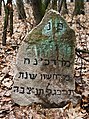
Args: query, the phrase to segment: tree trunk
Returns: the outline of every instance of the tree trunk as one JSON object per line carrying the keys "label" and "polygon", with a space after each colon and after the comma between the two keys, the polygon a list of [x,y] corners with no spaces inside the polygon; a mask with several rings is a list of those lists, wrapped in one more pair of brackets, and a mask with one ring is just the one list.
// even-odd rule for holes
{"label": "tree trunk", "polygon": [[68,12],[66,0],[63,0],[63,9],[62,14],[68,14]]}
{"label": "tree trunk", "polygon": [[41,0],[42,2],[42,7],[43,13],[44,15],[46,8],[47,10],[48,5],[50,2],[50,0]]}
{"label": "tree trunk", "polygon": [[58,10],[59,14],[62,8],[63,2],[65,0],[58,0]]}
{"label": "tree trunk", "polygon": [[26,19],[26,16],[24,8],[23,0],[16,0],[17,9],[18,13],[18,18],[21,19]]}
{"label": "tree trunk", "polygon": [[41,0],[31,0],[32,10],[33,8],[33,14],[35,19],[36,25],[41,21],[45,13],[45,11],[50,1],[51,0],[43,0],[45,1]]}
{"label": "tree trunk", "polygon": [[13,5],[10,10],[10,34],[12,37],[13,31]]}
{"label": "tree trunk", "polygon": [[75,7],[74,14],[77,15],[83,14],[84,15],[85,14],[84,9],[84,0],[75,0]]}
{"label": "tree trunk", "polygon": [[73,0],[70,1],[73,2]]}
{"label": "tree trunk", "polygon": [[2,45],[6,45],[6,41],[7,29],[9,17],[10,14],[10,33],[12,36],[13,32],[13,13],[12,0],[7,0],[7,4],[5,6],[5,14],[4,25],[3,32],[2,41]]}
{"label": "tree trunk", "polygon": [[0,0],[0,14],[1,16],[2,4],[2,0]]}
{"label": "tree trunk", "polygon": [[6,38],[7,30],[8,22],[9,10],[6,4],[5,9],[5,13],[4,26],[3,30],[2,43],[3,46],[6,45]]}
{"label": "tree trunk", "polygon": [[52,0],[52,9],[56,10],[57,12],[57,0]]}
{"label": "tree trunk", "polygon": [[31,0],[32,10],[33,8],[33,13],[36,24],[37,25],[41,20],[43,16],[42,13],[41,9],[42,11],[42,5],[41,0]]}

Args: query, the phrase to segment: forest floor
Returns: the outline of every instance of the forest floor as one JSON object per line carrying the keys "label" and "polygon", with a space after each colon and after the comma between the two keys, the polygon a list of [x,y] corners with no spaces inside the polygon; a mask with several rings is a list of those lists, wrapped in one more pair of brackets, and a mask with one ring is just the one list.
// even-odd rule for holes
{"label": "forest floor", "polygon": [[41,105],[37,105],[33,104],[32,106],[20,106],[14,103],[11,97],[11,90],[13,83],[13,79],[15,67],[16,56],[18,52],[18,49],[27,33],[34,27],[34,18],[32,14],[32,10],[30,6],[29,5],[25,5],[26,15],[27,13],[27,19],[23,21],[19,20],[18,21],[18,16],[15,6],[14,9],[14,32],[12,36],[10,36],[9,30],[9,26],[7,32],[7,46],[2,46],[3,23],[4,21],[4,12],[0,18],[0,119],[89,119],[89,7],[89,3],[86,3],[85,6],[85,15],[81,15],[75,16],[74,17],[72,21],[72,15],[74,7],[74,4],[72,3],[70,4],[68,4],[69,13],[70,14],[63,16],[66,20],[71,28],[74,29],[74,30],[76,34],[76,48],[81,50],[77,51],[79,50],[76,51],[75,66],[75,74],[74,72],[76,83],[76,92],[81,95],[82,98],[81,99],[75,107],[74,107],[72,103],[68,103],[65,107],[61,108],[57,108],[43,109]]}

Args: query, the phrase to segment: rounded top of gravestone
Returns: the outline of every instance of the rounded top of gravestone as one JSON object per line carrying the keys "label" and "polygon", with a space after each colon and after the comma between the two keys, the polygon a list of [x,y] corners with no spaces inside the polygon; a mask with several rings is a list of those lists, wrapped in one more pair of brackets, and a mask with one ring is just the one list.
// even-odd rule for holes
{"label": "rounded top of gravestone", "polygon": [[29,32],[24,40],[26,42],[33,44],[37,42],[39,42],[39,40],[46,39],[49,37],[53,37],[53,34],[55,34],[55,31],[58,35],[56,36],[60,37],[58,36],[62,37],[61,36],[66,30],[70,30],[70,29],[66,21],[60,16],[59,12],[52,9],[48,11],[45,15],[40,23]]}

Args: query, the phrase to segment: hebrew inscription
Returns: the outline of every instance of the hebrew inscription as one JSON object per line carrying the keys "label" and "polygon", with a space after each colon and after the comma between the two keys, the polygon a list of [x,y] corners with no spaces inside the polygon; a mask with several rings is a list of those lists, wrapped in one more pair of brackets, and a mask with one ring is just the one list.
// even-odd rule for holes
{"label": "hebrew inscription", "polygon": [[49,105],[55,104],[56,106],[60,106],[61,102],[70,100],[71,101],[75,100],[74,99],[75,93],[75,82],[73,78],[74,69],[75,49],[75,34],[73,30],[69,28],[69,27],[64,19],[60,16],[58,12],[53,10],[49,10],[45,15],[43,19],[40,24],[33,29],[32,30],[27,36],[24,40],[21,46],[20,46],[18,54],[17,53],[16,67],[14,79],[14,83],[12,89],[12,97],[15,102],[16,103],[23,106],[28,105],[34,103],[40,103],[44,105],[50,104]]}
{"label": "hebrew inscription", "polygon": [[[53,91],[50,87],[49,89],[48,86],[44,89],[40,88],[28,87],[22,87],[14,86],[13,88],[13,92],[19,93],[22,94],[26,94],[31,95],[32,94],[40,96],[45,95],[47,96],[45,97],[52,95],[54,96],[59,95],[69,95],[73,96],[75,92],[74,90],[62,90],[58,89],[60,90],[57,89],[53,89]],[[48,83],[48,85],[49,85],[49,84]]]}
{"label": "hebrew inscription", "polygon": [[70,61],[66,60],[63,59],[63,58],[60,60],[52,59],[48,60],[50,59],[46,59],[40,58],[40,60],[36,59],[36,58],[31,61],[29,58],[24,58],[24,64],[26,64],[39,65],[41,62],[45,62],[43,64],[45,67],[45,65],[49,65],[53,64],[54,65],[58,65],[58,62],[62,63],[61,64],[61,66],[70,67],[70,63],[71,65]]}

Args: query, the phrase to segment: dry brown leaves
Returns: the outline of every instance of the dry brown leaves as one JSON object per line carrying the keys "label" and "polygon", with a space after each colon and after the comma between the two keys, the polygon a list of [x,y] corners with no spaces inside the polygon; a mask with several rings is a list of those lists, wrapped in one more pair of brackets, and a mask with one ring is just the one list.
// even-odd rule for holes
{"label": "dry brown leaves", "polygon": [[[30,106],[25,106],[23,107],[16,104],[15,104],[11,98],[11,88],[13,84],[13,78],[15,65],[16,55],[18,51],[18,49],[25,36],[31,29],[34,24],[31,7],[27,5],[25,5],[26,13],[27,13],[27,17],[26,21],[23,22],[17,18],[17,12],[15,6],[14,9],[14,33],[11,38],[8,31],[7,38],[7,44],[6,46],[2,46],[1,43],[2,36],[3,22],[3,17],[0,16],[0,61],[0,119],[89,119],[89,74],[89,62],[87,62],[83,59],[80,58],[83,57],[88,60],[89,60],[89,54],[85,53],[81,53],[81,51],[79,55],[82,57],[78,57],[76,54],[75,65],[75,72],[76,88],[76,92],[80,94],[81,94],[81,100],[74,108],[70,101],[65,107],[61,108],[44,109],[41,105],[38,105],[34,104]],[[88,14],[89,9],[88,6],[89,4],[85,4],[85,7],[86,13],[83,17],[83,15],[75,16],[71,22],[72,15],[71,14],[73,10],[74,4],[72,4],[67,6],[69,10],[70,8],[69,15],[64,16],[67,21],[68,21],[69,25],[72,23],[71,28],[73,28],[75,30],[76,36],[76,47],[81,49],[84,50],[89,50],[89,12]]]}

